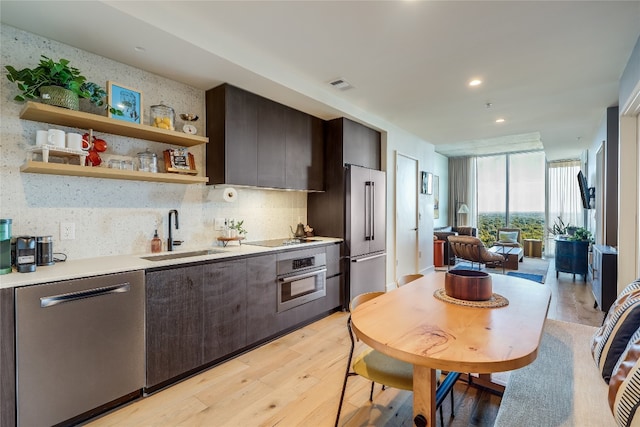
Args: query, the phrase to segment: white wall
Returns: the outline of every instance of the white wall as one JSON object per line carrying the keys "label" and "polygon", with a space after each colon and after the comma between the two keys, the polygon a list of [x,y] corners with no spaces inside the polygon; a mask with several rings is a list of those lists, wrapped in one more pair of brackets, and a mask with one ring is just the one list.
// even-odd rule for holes
{"label": "white wall", "polygon": [[438,153],[434,153],[434,160],[433,173],[439,177],[439,218],[434,220],[434,228],[448,226],[448,210],[449,202],[448,195],[449,197],[448,184],[449,180],[448,167],[448,158]]}
{"label": "white wall", "polygon": [[[203,184],[191,185],[156,183],[21,173],[19,169],[26,157],[25,149],[34,144],[36,130],[49,128],[47,124],[23,120],[18,117],[23,105],[12,100],[19,90],[3,76],[0,80],[0,107],[2,127],[0,133],[0,218],[12,218],[12,235],[53,235],[54,251],[66,253],[70,259],[149,252],[153,231],[157,227],[161,238],[166,242],[168,210],[179,209],[181,229],[175,232],[176,239],[185,240],[184,249],[213,245],[218,234],[213,229],[214,217],[244,219],[249,241],[288,236],[290,225],[295,225],[299,219],[306,222],[306,193],[239,189],[239,198],[235,204],[212,201],[219,192]],[[179,113],[194,112],[202,118],[196,122],[200,135],[204,134],[205,114],[204,92],[114,61],[1,24],[0,28],[1,66],[11,65],[18,69],[37,66],[41,53],[54,59],[66,58],[90,80],[106,87],[106,81],[111,80],[142,91],[145,117],[148,121],[149,106],[164,101]],[[148,147],[160,157],[168,145],[104,134],[109,146],[107,153],[132,156]],[[75,222],[76,239],[60,241],[59,222]],[[195,157],[199,170],[204,170],[204,146],[189,148]],[[66,131],[85,131],[52,125]]]}
{"label": "white wall", "polygon": [[[395,171],[395,154],[398,153],[418,159],[418,171],[433,171],[435,154],[433,145],[426,143],[413,135],[398,129],[394,129],[387,132],[386,149],[386,155],[383,159],[387,173],[387,253],[387,283],[392,283],[396,278],[396,249],[395,218],[395,174],[388,171]],[[418,236],[419,254],[419,272],[423,272],[433,268],[433,195],[427,195],[419,194],[418,201],[419,220],[418,224],[419,230]]]}
{"label": "white wall", "polygon": [[637,272],[638,250],[638,184],[638,152],[637,121],[635,117],[620,117],[620,134],[619,139],[620,143],[619,152],[618,197],[619,212],[618,217],[618,245],[619,249],[618,266],[618,290],[621,291],[628,284],[638,278]]}
{"label": "white wall", "polygon": [[619,102],[620,110],[619,159],[618,189],[619,193],[618,220],[618,291],[623,290],[626,285],[640,276],[640,225],[639,221],[640,203],[639,193],[640,189],[639,175],[640,165],[640,132],[639,128],[640,96],[640,37],[639,37],[620,80]]}

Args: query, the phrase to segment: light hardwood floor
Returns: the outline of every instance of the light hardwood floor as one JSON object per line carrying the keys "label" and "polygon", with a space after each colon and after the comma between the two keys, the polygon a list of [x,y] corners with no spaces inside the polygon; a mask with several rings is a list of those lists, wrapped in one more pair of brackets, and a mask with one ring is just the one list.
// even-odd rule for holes
{"label": "light hardwood floor", "polygon": [[[335,313],[330,316],[154,394],[101,417],[90,423],[91,427],[112,426],[333,426],[348,353],[349,341],[346,325],[347,313]],[[412,426],[412,392],[391,389],[382,390],[376,385],[373,404],[368,401],[370,383],[359,377],[349,379],[340,425],[345,426]],[[554,265],[551,259],[545,285],[552,289],[552,299],[548,318],[593,325],[600,325],[604,314],[593,308],[594,301],[588,284],[562,272],[556,280]],[[487,391],[476,388],[459,381],[454,388],[454,418],[450,417],[450,399],[443,404],[445,426],[492,426],[500,403],[500,397]]]}

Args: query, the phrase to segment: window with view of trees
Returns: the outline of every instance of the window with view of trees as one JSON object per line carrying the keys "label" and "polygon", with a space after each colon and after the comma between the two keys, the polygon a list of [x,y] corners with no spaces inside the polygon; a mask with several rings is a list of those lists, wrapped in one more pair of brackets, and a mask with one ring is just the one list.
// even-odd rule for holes
{"label": "window with view of trees", "polygon": [[477,158],[478,236],[487,247],[492,246],[497,239],[497,230],[502,227],[517,228],[522,229],[522,239],[536,239],[543,240],[545,219],[545,157],[543,151],[491,156]]}

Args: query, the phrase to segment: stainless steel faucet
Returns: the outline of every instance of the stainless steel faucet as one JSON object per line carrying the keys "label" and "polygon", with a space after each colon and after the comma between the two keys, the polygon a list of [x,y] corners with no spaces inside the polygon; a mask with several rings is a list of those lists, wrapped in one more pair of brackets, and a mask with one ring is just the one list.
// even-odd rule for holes
{"label": "stainless steel faucet", "polygon": [[172,222],[171,218],[173,213],[175,216],[175,226],[176,230],[179,229],[179,216],[177,210],[174,209],[169,211],[168,220],[168,233],[167,250],[172,252],[175,246],[179,246],[184,242],[177,240],[173,241],[172,230]]}

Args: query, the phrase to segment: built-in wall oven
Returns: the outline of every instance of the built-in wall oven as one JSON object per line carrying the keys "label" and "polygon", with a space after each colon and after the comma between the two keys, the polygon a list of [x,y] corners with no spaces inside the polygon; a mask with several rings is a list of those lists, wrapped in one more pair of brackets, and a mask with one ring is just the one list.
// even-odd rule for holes
{"label": "built-in wall oven", "polygon": [[324,251],[310,249],[300,251],[280,253],[277,257],[277,312],[282,312],[322,297],[326,296],[326,256]]}

